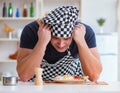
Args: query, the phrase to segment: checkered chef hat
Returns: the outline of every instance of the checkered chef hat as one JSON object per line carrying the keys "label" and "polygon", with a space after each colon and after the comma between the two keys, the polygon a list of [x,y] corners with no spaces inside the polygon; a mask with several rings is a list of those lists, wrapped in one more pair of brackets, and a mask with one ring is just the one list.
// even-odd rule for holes
{"label": "checkered chef hat", "polygon": [[73,30],[73,28],[78,17],[78,11],[76,7],[70,6],[61,6],[63,7],[59,7],[49,13],[48,16],[43,18],[42,20],[43,22],[48,24],[52,26],[51,27],[52,32],[51,32],[53,36],[59,37],[63,37],[66,38],[71,37]]}

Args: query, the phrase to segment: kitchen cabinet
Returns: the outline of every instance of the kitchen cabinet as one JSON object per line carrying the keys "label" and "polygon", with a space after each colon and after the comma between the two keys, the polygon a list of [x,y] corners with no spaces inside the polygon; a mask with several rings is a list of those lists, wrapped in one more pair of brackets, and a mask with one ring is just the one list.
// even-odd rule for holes
{"label": "kitchen cabinet", "polygon": [[118,38],[117,33],[104,33],[100,34],[102,33],[97,33],[96,35],[97,47],[100,54],[101,61],[103,68],[103,70],[99,79],[99,80],[104,81],[117,81],[118,79]]}
{"label": "kitchen cabinet", "polygon": [[[19,42],[20,34],[22,31],[24,26],[32,21],[33,21],[40,17],[40,18],[44,17],[46,13],[47,13],[51,10],[59,6],[67,5],[71,5],[76,6],[79,10],[79,18],[80,20],[81,10],[81,0],[21,0],[19,3],[19,0],[0,0],[0,76],[1,74],[1,73],[6,72],[6,73],[9,72],[16,73],[16,62],[17,62],[16,60],[12,60],[8,58],[9,55],[14,53],[17,49],[18,45],[19,47]],[[13,17],[2,17],[2,13],[3,3],[6,2],[6,5],[8,9],[8,5],[11,1],[13,8]],[[4,23],[15,29],[12,33],[12,38],[10,39],[8,35],[10,35],[4,31]],[[35,16],[33,17],[29,17],[29,10],[31,2],[33,2]],[[28,14],[28,16],[26,17],[22,17],[23,8],[26,3]],[[16,17],[15,14],[18,7],[20,13],[20,17]]]}
{"label": "kitchen cabinet", "polygon": [[[18,4],[18,0],[0,0],[0,76],[4,74],[11,75],[9,74],[16,75],[17,75],[16,68],[17,61],[9,58],[10,53],[11,54],[14,54],[17,49],[19,45],[19,41],[20,35],[24,26],[30,22],[34,20],[38,17],[38,12],[37,14],[39,4],[42,4],[37,2],[39,1],[37,0],[21,0]],[[11,1],[13,8],[13,17],[2,17],[2,11],[4,1],[6,4],[6,6],[8,10],[8,6]],[[9,38],[9,34],[3,30],[6,28],[4,28],[4,24],[7,24],[10,28],[14,28],[14,31],[12,33],[12,38]],[[34,15],[36,16],[32,17],[29,17],[29,9],[31,2],[33,2],[34,6]],[[22,15],[24,4],[28,5],[27,6],[27,10],[28,14],[27,14],[28,16],[26,17],[22,17]],[[16,17],[15,14],[18,7],[20,13],[20,17]]]}

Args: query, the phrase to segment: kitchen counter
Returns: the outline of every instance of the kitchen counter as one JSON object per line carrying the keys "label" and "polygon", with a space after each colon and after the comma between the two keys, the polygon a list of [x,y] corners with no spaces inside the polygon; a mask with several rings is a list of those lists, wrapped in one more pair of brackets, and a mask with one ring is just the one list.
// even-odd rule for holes
{"label": "kitchen counter", "polygon": [[17,82],[19,83],[15,86],[4,86],[3,87],[2,82],[0,82],[0,93],[120,93],[120,82],[109,82],[108,85],[89,85],[73,84],[66,84],[52,83],[50,84],[51,83],[47,84],[47,83],[41,86],[35,86],[33,82]]}

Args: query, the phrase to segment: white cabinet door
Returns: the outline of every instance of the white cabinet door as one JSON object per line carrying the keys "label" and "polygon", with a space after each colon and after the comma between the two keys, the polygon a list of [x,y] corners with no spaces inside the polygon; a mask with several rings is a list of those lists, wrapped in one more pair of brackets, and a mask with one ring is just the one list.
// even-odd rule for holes
{"label": "white cabinet door", "polygon": [[104,55],[102,56],[101,54],[101,60],[103,68],[103,70],[100,76],[99,81],[117,81],[118,79],[118,70],[117,59],[117,55]]}
{"label": "white cabinet door", "polygon": [[103,68],[103,70],[99,79],[99,81],[117,81],[118,79],[118,54],[117,56],[118,52],[118,38],[117,33],[116,33],[111,34],[113,33],[109,34],[102,33],[104,34],[96,34],[97,47],[100,54],[102,64]]}
{"label": "white cabinet door", "polygon": [[100,54],[117,54],[118,50],[118,38],[117,33],[115,34],[96,34],[96,37],[97,47]]}

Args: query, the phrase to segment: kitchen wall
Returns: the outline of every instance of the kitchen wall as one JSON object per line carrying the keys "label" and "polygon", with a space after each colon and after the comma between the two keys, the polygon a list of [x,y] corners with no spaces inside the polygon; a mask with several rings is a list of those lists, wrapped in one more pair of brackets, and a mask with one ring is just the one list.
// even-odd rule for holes
{"label": "kitchen wall", "polygon": [[[117,23],[118,36],[120,36],[120,0],[118,0],[117,15],[117,22],[118,24]],[[118,57],[119,55],[118,60],[118,68],[119,66],[118,73],[118,78],[120,82],[120,47],[118,47],[119,51],[118,50],[119,54]],[[118,39],[118,43],[120,46],[120,37],[118,37],[119,41]]]}
{"label": "kitchen wall", "polygon": [[92,26],[95,31],[95,32],[99,32],[99,28],[97,22],[95,21],[101,17],[105,18],[106,20],[105,24],[104,25],[104,29],[103,27],[104,32],[112,32],[116,31],[116,12],[117,12],[116,8],[117,4],[117,0],[82,0],[82,15],[81,13],[82,18],[82,22],[84,22]]}

